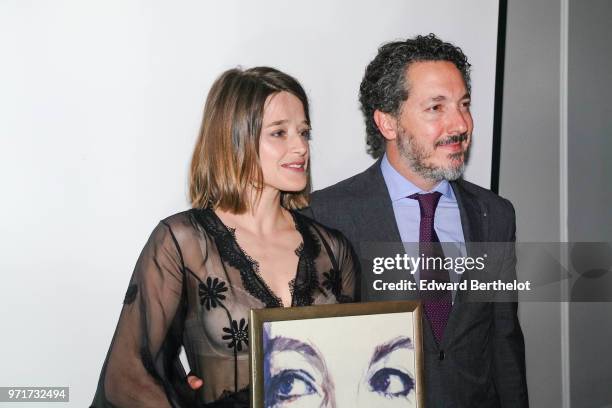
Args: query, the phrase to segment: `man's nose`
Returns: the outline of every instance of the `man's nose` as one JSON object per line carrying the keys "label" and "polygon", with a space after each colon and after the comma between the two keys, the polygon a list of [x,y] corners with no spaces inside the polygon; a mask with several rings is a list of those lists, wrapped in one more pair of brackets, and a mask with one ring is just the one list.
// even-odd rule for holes
{"label": "man's nose", "polygon": [[450,134],[463,134],[468,132],[471,121],[471,113],[462,111],[460,109],[456,109],[449,113],[450,117],[448,118],[447,133]]}

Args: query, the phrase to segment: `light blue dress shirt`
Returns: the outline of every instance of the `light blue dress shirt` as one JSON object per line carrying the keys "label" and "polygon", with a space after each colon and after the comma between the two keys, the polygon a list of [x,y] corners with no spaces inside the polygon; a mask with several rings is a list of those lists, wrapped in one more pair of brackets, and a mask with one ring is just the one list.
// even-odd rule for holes
{"label": "light blue dress shirt", "polygon": [[[418,244],[413,244],[419,242],[420,219],[420,210],[418,201],[407,197],[416,193],[429,193],[436,191],[442,194],[434,215],[434,228],[443,247],[445,256],[457,257],[466,255],[465,242],[457,201],[452,188],[448,181],[442,180],[432,191],[425,191],[416,186],[398,172],[389,162],[385,153],[381,163],[382,174],[391,198],[396,223],[408,256],[418,256]],[[456,282],[460,281],[460,276],[453,271],[449,271],[451,282]],[[416,271],[414,276],[417,283],[419,279],[419,271]]]}

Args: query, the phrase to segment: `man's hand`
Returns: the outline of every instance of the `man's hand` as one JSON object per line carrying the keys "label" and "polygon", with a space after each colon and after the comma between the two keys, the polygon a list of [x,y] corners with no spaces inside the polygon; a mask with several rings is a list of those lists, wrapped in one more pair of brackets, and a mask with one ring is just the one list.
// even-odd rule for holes
{"label": "man's hand", "polygon": [[198,377],[191,372],[187,375],[187,381],[189,385],[193,390],[197,390],[203,386],[203,380]]}

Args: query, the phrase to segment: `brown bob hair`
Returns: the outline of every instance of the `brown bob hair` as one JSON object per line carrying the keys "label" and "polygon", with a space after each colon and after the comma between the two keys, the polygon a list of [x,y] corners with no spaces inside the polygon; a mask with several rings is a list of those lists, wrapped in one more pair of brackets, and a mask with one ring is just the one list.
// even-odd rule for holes
{"label": "brown bob hair", "polygon": [[[191,204],[195,208],[217,208],[239,214],[245,212],[249,207],[247,189],[251,186],[263,186],[263,179],[259,156],[259,144],[265,103],[270,95],[284,91],[289,92],[300,100],[303,106],[306,119],[310,125],[309,106],[305,91],[296,79],[278,70],[268,67],[256,67],[245,70],[237,68],[226,71],[215,81],[208,94],[198,139],[193,154],[190,170],[189,191]],[[281,192],[281,205],[286,208],[296,209],[307,205],[311,188],[310,174],[305,189],[298,192]]]}

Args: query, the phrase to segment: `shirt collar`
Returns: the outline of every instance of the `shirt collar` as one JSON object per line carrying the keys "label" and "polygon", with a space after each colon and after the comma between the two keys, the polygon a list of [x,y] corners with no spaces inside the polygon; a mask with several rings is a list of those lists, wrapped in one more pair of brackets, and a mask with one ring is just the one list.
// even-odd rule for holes
{"label": "shirt collar", "polygon": [[390,163],[385,152],[385,154],[381,161],[381,171],[391,198],[392,202],[398,201],[416,193],[426,193],[436,191],[441,193],[443,197],[450,201],[456,201],[454,194],[449,182],[446,180],[442,180],[435,188],[430,191],[423,191],[399,173]]}

